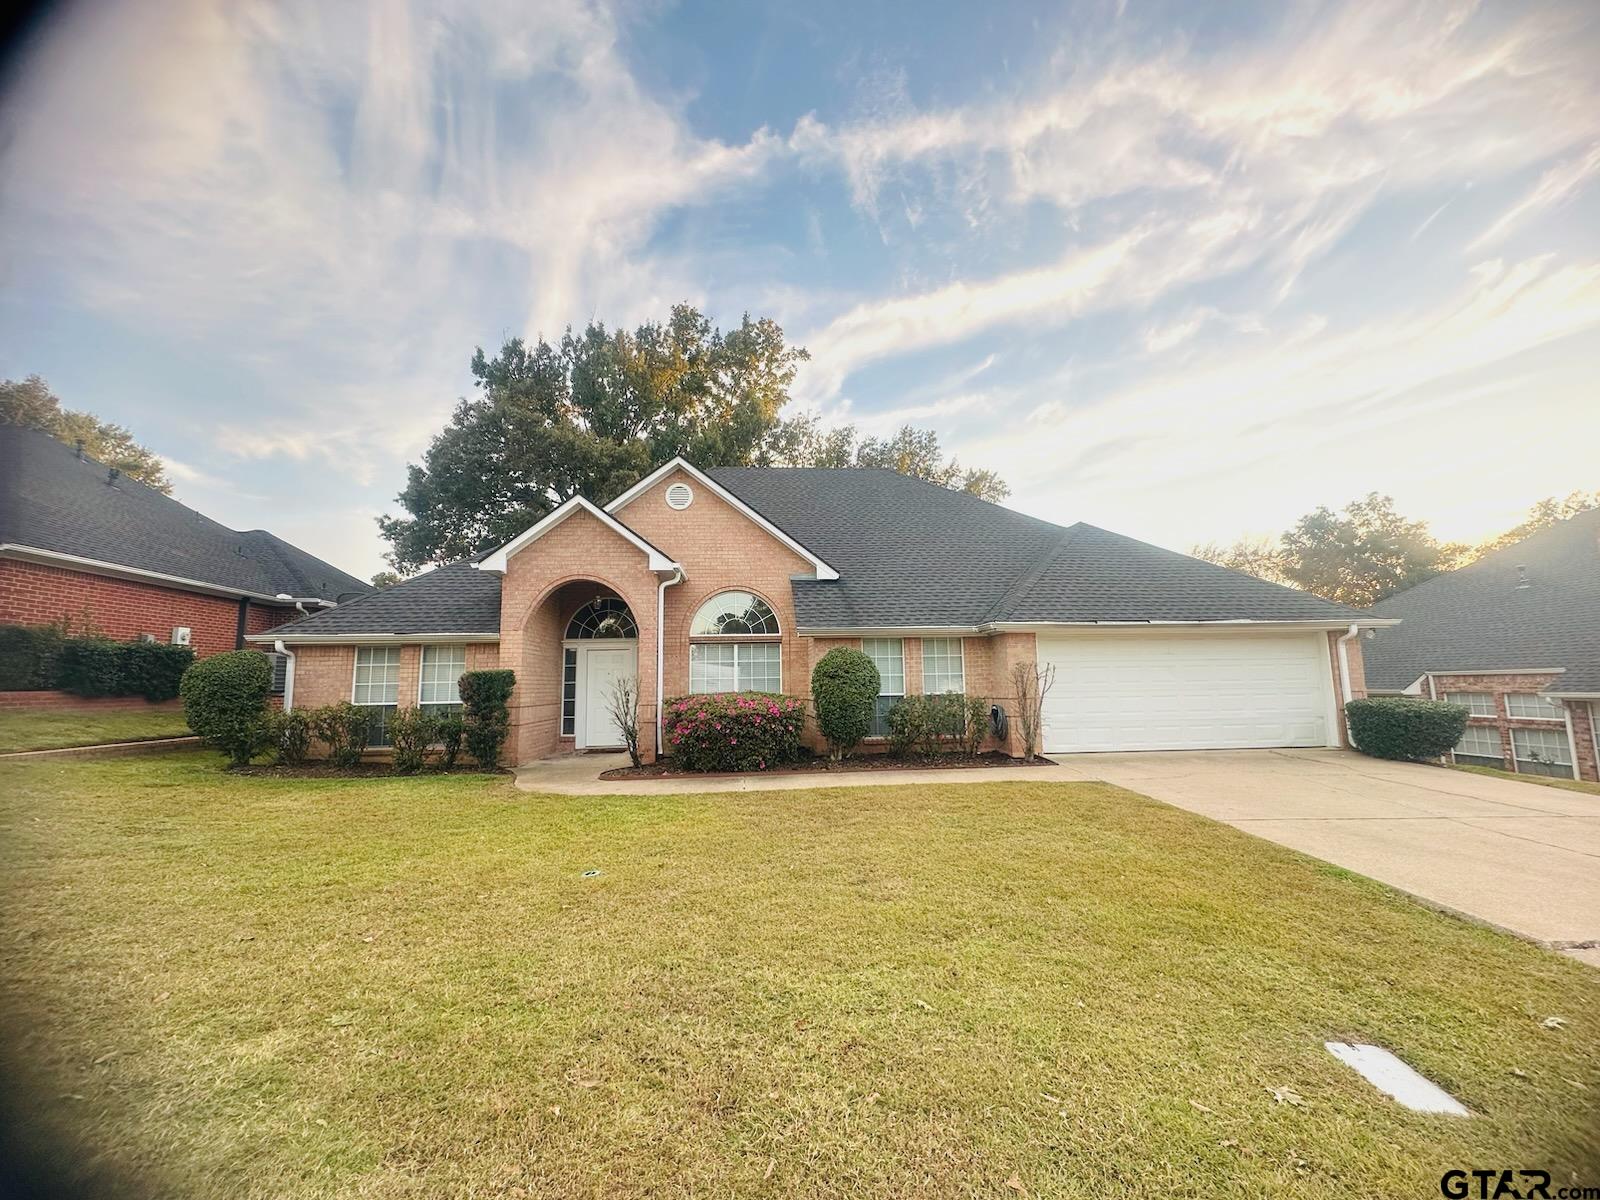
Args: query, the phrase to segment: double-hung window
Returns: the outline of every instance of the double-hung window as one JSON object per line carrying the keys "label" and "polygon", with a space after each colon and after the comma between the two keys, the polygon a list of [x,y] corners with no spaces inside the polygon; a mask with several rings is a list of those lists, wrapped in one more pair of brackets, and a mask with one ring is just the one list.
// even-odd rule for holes
{"label": "double-hung window", "polygon": [[423,647],[421,656],[418,701],[422,711],[439,716],[456,714],[462,711],[458,685],[460,677],[466,671],[466,649],[464,645],[434,645]]}
{"label": "double-hung window", "polygon": [[1468,725],[1454,749],[1455,762],[1495,767],[1504,767],[1503,746],[1500,732],[1494,727]]}
{"label": "double-hung window", "polygon": [[726,692],[781,692],[781,629],[776,615],[765,601],[749,592],[731,591],[720,594],[703,603],[691,624],[689,692],[699,694]]}
{"label": "double-hung window", "polygon": [[1446,692],[1444,698],[1449,703],[1460,705],[1467,708],[1471,716],[1487,717],[1494,718],[1496,714],[1493,694],[1485,692]]}
{"label": "double-hung window", "polygon": [[903,640],[896,638],[863,638],[862,651],[872,660],[880,674],[880,687],[875,706],[873,722],[868,736],[885,738],[888,734],[888,712],[905,693],[905,682]]}
{"label": "double-hung window", "polygon": [[1566,730],[1532,729],[1515,728],[1511,731],[1517,772],[1560,778],[1575,778]]}
{"label": "double-hung window", "polygon": [[367,709],[368,721],[367,746],[380,747],[389,746],[388,722],[397,708],[401,649],[397,646],[357,647],[352,695],[352,702]]}
{"label": "double-hung window", "polygon": [[1525,719],[1564,720],[1565,714],[1561,705],[1545,696],[1537,693],[1507,693],[1505,700],[1509,717]]}
{"label": "double-hung window", "polygon": [[960,693],[965,692],[964,679],[963,643],[961,638],[923,638],[922,643],[922,692],[928,696],[951,692]]}

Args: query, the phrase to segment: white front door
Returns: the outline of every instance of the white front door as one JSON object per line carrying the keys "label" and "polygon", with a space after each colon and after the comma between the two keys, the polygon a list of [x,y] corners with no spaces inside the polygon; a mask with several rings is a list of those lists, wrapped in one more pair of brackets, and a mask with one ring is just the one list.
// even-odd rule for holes
{"label": "white front door", "polygon": [[609,711],[615,684],[618,680],[637,676],[636,644],[630,641],[612,645],[583,647],[579,653],[581,668],[579,675],[580,690],[575,745],[578,749],[622,747],[625,743],[622,731]]}

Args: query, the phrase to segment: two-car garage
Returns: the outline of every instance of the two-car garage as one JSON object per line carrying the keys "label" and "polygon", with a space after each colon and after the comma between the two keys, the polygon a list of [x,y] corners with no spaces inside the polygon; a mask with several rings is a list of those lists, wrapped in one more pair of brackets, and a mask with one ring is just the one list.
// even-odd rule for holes
{"label": "two-car garage", "polygon": [[1044,702],[1042,744],[1046,753],[1326,746],[1338,744],[1333,679],[1328,638],[1324,630],[1271,633],[1236,631],[1197,632],[1147,627],[1135,630],[1087,630],[1037,636],[1039,667],[1054,666],[1054,682]]}

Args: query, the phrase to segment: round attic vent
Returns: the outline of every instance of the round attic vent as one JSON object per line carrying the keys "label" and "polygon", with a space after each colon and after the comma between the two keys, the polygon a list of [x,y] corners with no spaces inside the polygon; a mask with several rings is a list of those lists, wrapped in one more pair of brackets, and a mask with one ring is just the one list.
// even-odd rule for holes
{"label": "round attic vent", "polygon": [[693,500],[693,493],[690,487],[683,483],[675,483],[668,488],[665,493],[665,499],[668,506],[673,509],[681,511],[688,508]]}

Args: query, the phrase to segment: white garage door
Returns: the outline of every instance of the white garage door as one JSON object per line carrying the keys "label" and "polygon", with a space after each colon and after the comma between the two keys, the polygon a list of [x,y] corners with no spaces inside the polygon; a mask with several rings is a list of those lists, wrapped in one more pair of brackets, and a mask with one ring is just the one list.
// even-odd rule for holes
{"label": "white garage door", "polygon": [[1039,663],[1055,665],[1055,681],[1044,705],[1043,749],[1048,752],[1320,746],[1328,744],[1332,684],[1325,635],[1180,635],[1144,631],[1129,633],[1099,633],[1038,639]]}

